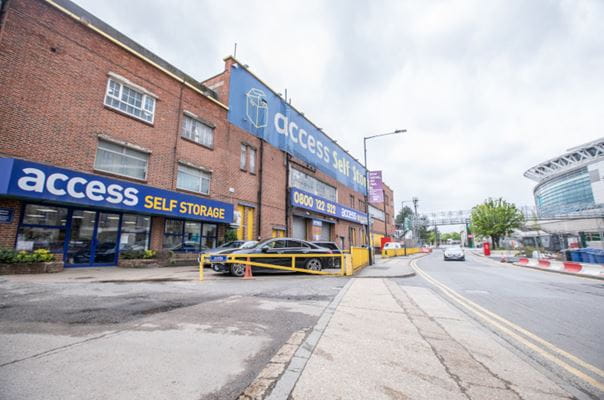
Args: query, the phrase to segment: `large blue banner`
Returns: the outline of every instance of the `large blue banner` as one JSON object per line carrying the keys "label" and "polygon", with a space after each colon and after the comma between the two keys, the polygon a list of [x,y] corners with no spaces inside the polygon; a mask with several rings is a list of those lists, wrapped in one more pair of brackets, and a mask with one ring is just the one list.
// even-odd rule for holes
{"label": "large blue banner", "polygon": [[324,198],[296,188],[290,188],[290,202],[292,206],[302,208],[341,219],[366,225],[368,221],[367,214],[358,211],[341,205]]}
{"label": "large blue banner", "polygon": [[53,201],[82,206],[104,207],[127,212],[135,212],[206,221],[229,223],[233,222],[233,206],[230,204],[157,188],[56,167],[10,158],[0,158],[0,194],[33,199]]}
{"label": "large blue banner", "polygon": [[365,168],[357,161],[341,148],[331,139],[270,89],[242,67],[238,66],[231,69],[228,118],[231,123],[263,139],[272,145],[306,162],[358,192],[366,194],[366,181]]}

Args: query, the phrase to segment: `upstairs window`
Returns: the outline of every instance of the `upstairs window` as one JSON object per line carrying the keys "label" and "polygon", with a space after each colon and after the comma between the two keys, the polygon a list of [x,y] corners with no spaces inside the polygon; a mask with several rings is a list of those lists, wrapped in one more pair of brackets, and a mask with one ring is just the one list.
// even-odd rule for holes
{"label": "upstairs window", "polygon": [[256,159],[257,149],[245,143],[242,143],[240,147],[240,169],[248,172],[252,174],[256,174]]}
{"label": "upstairs window", "polygon": [[213,148],[214,128],[190,116],[186,115],[184,116],[182,134],[183,137],[207,147]]}
{"label": "upstairs window", "polygon": [[147,167],[149,155],[143,152],[135,150],[131,148],[103,140],[99,140],[95,162],[95,169],[101,171],[117,174],[142,180],[146,180],[147,176]]}
{"label": "upstairs window", "polygon": [[190,167],[179,163],[178,167],[177,188],[208,195],[210,192],[210,186],[211,174],[203,171],[199,169]]}
{"label": "upstairs window", "polygon": [[149,123],[153,123],[154,118],[155,98],[147,94],[113,78],[109,78],[107,86],[107,90],[104,104],[109,107]]}

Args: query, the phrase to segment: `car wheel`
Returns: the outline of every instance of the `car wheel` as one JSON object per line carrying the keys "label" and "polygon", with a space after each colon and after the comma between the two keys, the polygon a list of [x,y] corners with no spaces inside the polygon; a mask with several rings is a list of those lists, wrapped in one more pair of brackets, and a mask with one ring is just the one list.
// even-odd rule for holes
{"label": "car wheel", "polygon": [[245,265],[243,264],[232,264],[230,268],[231,275],[238,277],[243,277],[245,272]]}
{"label": "car wheel", "polygon": [[322,265],[320,260],[316,258],[312,258],[312,259],[307,260],[305,264],[305,268],[309,270],[316,271],[321,271],[322,269]]}
{"label": "car wheel", "polygon": [[461,261],[465,261],[465,257],[463,257],[462,256]]}

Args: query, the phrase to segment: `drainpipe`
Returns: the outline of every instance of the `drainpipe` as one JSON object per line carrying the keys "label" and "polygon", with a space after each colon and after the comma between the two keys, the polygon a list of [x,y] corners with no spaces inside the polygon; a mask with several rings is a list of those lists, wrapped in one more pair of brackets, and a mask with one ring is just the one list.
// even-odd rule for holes
{"label": "drainpipe", "polygon": [[257,224],[258,232],[258,238],[261,238],[262,218],[262,201],[263,179],[263,162],[264,144],[264,140],[260,139],[259,160],[258,167],[259,169],[258,173],[259,177],[258,180],[259,188],[257,197],[258,211],[258,220]]}
{"label": "drainpipe", "polygon": [[289,155],[284,152],[286,165],[285,169],[286,173],[285,190],[285,221],[286,233],[286,237],[290,237],[289,218],[290,209],[289,200],[289,186],[290,184],[289,179],[290,171],[289,173],[290,168]]}

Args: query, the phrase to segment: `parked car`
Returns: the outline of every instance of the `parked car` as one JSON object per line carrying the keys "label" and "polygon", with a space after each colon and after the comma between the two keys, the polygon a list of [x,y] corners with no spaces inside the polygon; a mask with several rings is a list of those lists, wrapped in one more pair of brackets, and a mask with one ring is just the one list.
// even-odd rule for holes
{"label": "parked car", "polygon": [[[272,254],[279,255],[296,254],[300,253],[305,254],[332,254],[331,250],[324,248],[303,240],[291,238],[274,238],[259,242],[254,247],[234,250],[230,254]],[[324,268],[328,268],[331,262],[329,257],[306,257],[296,259],[296,267],[316,271],[320,271]],[[214,269],[220,272],[225,272],[240,277],[244,275],[245,269],[245,264],[220,264],[220,269]],[[289,257],[263,257],[256,260],[258,262],[290,267],[293,260]],[[253,266],[253,271],[275,271],[275,269],[265,268]]]}
{"label": "parked car", "polygon": [[202,253],[207,255],[206,260],[205,258],[204,266],[209,265],[213,269],[218,272],[222,271],[223,267],[223,263],[226,259],[226,255],[231,253],[236,250],[243,249],[251,248],[255,246],[259,241],[248,241],[238,240],[236,241],[228,242],[222,245],[215,248],[204,251]]}
{"label": "parked car", "polygon": [[445,249],[443,255],[444,253],[444,261],[455,260],[465,261],[465,254],[463,249],[459,246],[450,246]]}
{"label": "parked car", "polygon": [[[312,241],[311,243],[321,247],[326,248],[332,251],[332,254],[338,255],[342,255],[342,251],[335,242],[327,241]],[[340,262],[341,258],[337,257],[333,257],[335,258],[329,258],[330,261],[331,259],[330,267],[333,268],[340,268]]]}
{"label": "parked car", "polygon": [[389,242],[385,243],[383,248],[384,250],[391,249],[399,249],[403,248],[401,245],[401,243],[395,242]]}

